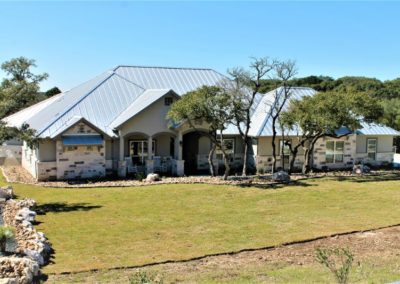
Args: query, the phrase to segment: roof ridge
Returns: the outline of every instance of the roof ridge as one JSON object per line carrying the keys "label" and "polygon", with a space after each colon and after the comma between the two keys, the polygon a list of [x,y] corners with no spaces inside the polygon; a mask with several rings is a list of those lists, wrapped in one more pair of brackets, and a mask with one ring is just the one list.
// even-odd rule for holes
{"label": "roof ridge", "polygon": [[210,68],[192,67],[177,67],[163,66],[159,66],[141,65],[117,65],[116,67],[111,70],[115,71],[121,67],[140,68],[148,68],[167,69],[174,69],[191,70],[208,70],[216,72],[218,72]]}

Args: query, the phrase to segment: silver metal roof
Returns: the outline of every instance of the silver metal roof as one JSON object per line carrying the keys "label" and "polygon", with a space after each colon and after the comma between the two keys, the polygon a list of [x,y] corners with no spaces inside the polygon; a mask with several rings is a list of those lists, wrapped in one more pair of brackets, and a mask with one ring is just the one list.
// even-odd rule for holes
{"label": "silver metal roof", "polygon": [[[118,66],[112,70],[105,72],[94,78],[70,90],[46,100],[3,119],[7,124],[19,127],[24,123],[28,123],[33,129],[37,130],[38,136],[42,138],[54,138],[80,120],[84,119],[109,136],[116,136],[114,129],[164,95],[172,90],[176,94],[181,95],[205,85],[217,85],[228,78],[223,75],[210,69],[180,68],[129,66]],[[252,122],[249,134],[253,136],[272,136],[271,127],[270,111],[275,99],[283,90],[279,88],[264,95],[257,93],[252,116]],[[366,125],[356,133],[366,135],[400,135],[397,131],[385,126],[364,124]],[[316,91],[310,88],[291,87],[292,98],[297,99],[310,95],[314,95]],[[237,128],[230,124],[224,133],[229,134],[238,134]],[[291,135],[297,135],[298,131],[294,131]]]}
{"label": "silver metal roof", "polygon": [[[283,87],[280,87],[265,94],[262,99],[258,105],[252,118],[252,122],[251,127],[249,133],[252,136],[272,136],[272,127],[271,110],[274,104],[276,99],[282,99]],[[288,105],[289,105],[291,100],[296,99],[300,99],[305,96],[311,96],[316,94],[315,90],[311,88],[301,87],[291,87],[289,91],[290,93],[290,99],[288,100],[284,109],[287,109]],[[292,131],[287,135],[298,135],[298,131]],[[282,135],[279,132],[278,135]]]}
{"label": "silver metal roof", "polygon": [[227,78],[225,76],[211,69],[185,68],[152,67],[138,66],[119,66],[113,70],[114,72],[135,83],[146,89],[171,89],[179,95],[182,95],[205,85],[215,85],[220,81]]}
{"label": "silver metal roof", "polygon": [[362,128],[356,131],[357,136],[358,135],[385,135],[396,136],[400,136],[400,132],[395,130],[394,129],[384,125],[373,123],[369,123],[363,122],[362,124]]}
{"label": "silver metal roof", "polygon": [[[54,137],[77,121],[77,117],[85,119],[110,136],[115,136],[113,126],[124,120],[124,117],[129,116],[126,112],[121,118],[117,119],[128,108],[135,111],[151,102],[163,92],[171,90],[180,95],[204,85],[214,85],[220,80],[224,79],[224,76],[210,69],[180,68],[125,66],[118,66],[112,70],[105,72],[94,78],[72,89],[10,116],[3,120],[14,126],[20,126],[24,123],[28,123],[30,127],[36,130],[39,137]],[[141,97],[136,106],[134,103],[140,96]],[[147,89],[165,89],[157,91]]]}

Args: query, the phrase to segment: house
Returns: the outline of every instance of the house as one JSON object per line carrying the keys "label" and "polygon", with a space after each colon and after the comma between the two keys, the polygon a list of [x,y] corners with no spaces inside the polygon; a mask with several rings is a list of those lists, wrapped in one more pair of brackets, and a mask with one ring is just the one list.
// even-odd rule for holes
{"label": "house", "polygon": [[[184,94],[205,85],[215,85],[226,78],[222,74],[210,69],[150,67],[136,66],[118,66],[74,88],[18,112],[3,119],[10,126],[20,126],[25,123],[35,130],[39,139],[38,145],[32,149],[23,142],[21,154],[21,164],[38,180],[97,178],[116,173],[123,178],[128,174],[158,172],[176,175],[207,173],[208,167],[207,157],[210,146],[210,140],[200,132],[196,132],[185,124],[172,126],[166,119],[166,115],[171,105]],[[314,155],[314,167],[340,168],[348,166],[358,160],[363,160],[374,164],[391,163],[393,159],[392,139],[400,133],[388,127],[364,124],[362,130],[340,139],[321,139],[316,147]],[[278,89],[266,94],[257,94],[250,133],[253,138],[254,165],[259,169],[267,170],[271,167],[272,159],[270,119],[268,110],[273,95]],[[244,147],[236,129],[230,124],[224,134],[233,169],[242,167],[242,155]],[[305,95],[313,95],[315,91],[309,88],[291,88],[292,96],[299,98]],[[199,120],[197,128],[207,132],[207,126]],[[217,152],[215,156],[216,164],[222,164],[221,154]],[[301,152],[295,165],[301,166],[302,161]],[[279,164],[290,158],[286,151],[286,155]],[[298,134],[294,133],[290,139],[295,139]],[[279,142],[279,148],[284,144]]]}

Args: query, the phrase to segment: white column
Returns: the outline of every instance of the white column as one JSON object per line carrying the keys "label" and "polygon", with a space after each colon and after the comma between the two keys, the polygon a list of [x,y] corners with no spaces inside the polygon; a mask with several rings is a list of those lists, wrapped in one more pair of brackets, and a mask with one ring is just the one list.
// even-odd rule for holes
{"label": "white column", "polygon": [[149,136],[148,139],[148,156],[146,162],[146,170],[147,174],[155,172],[154,171],[154,162],[153,158],[152,143],[152,136]]}
{"label": "white column", "polygon": [[121,131],[119,131],[119,160],[122,161],[124,160],[124,138]]}
{"label": "white column", "polygon": [[153,160],[152,143],[152,136],[149,136],[148,139],[148,158],[149,160]]}
{"label": "white column", "polygon": [[177,160],[182,160],[183,158],[182,152],[183,144],[183,137],[182,132],[179,131],[177,137],[178,148],[177,155]]}
{"label": "white column", "polygon": [[124,159],[124,138],[120,130],[119,133],[119,137],[120,141],[119,148],[119,153],[118,172],[118,176],[121,177],[126,177],[127,170],[126,163]]}

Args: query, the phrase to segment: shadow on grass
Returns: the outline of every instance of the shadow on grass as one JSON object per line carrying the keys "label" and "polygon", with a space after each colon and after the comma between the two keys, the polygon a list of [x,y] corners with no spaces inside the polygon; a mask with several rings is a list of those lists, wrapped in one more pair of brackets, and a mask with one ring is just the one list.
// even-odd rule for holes
{"label": "shadow on grass", "polygon": [[38,215],[44,215],[49,212],[54,213],[60,213],[76,211],[87,211],[100,208],[103,206],[97,205],[88,205],[88,203],[74,203],[70,204],[66,203],[56,202],[54,203],[46,203],[44,204],[36,205],[34,210],[36,211]]}
{"label": "shadow on grass", "polygon": [[338,181],[347,181],[359,183],[374,182],[396,181],[400,181],[400,173],[389,173],[381,174],[377,173],[379,174],[372,174],[360,176],[346,176],[330,177],[330,179]]}
{"label": "shadow on grass", "polygon": [[316,186],[316,184],[306,183],[308,182],[298,180],[296,181],[292,181],[289,183],[277,183],[263,184],[249,183],[237,185],[240,187],[251,187],[261,189],[265,189],[263,190],[270,189],[274,189],[272,190],[284,188],[288,186],[294,187],[292,186],[305,187]]}

